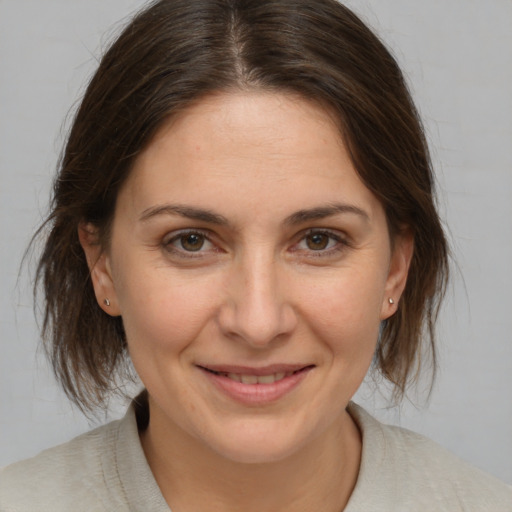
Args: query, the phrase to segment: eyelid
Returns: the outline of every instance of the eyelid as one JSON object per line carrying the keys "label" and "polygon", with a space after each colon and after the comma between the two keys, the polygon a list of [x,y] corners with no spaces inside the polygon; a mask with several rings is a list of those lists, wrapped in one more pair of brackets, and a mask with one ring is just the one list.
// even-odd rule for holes
{"label": "eyelid", "polygon": [[165,234],[163,238],[163,244],[167,244],[183,235],[192,234],[199,234],[209,238],[209,234],[206,230],[198,228],[184,228],[180,229],[176,229]]}
{"label": "eyelid", "polygon": [[[163,237],[162,244],[163,248],[168,252],[185,258],[196,258],[204,256],[204,253],[213,252],[218,252],[218,246],[219,245],[212,240],[212,234],[210,230],[198,228],[185,228],[169,232]],[[191,234],[197,234],[203,236],[207,242],[217,249],[217,250],[208,249],[204,250],[202,248],[197,251],[188,251],[172,246],[173,242],[177,241],[181,237]]]}
{"label": "eyelid", "polygon": [[[309,256],[316,257],[327,257],[343,250],[351,246],[346,235],[339,231],[326,228],[309,228],[298,234],[297,239],[292,248],[292,252],[299,252],[308,253]],[[330,249],[318,250],[316,251],[312,249],[298,249],[297,246],[300,242],[304,241],[309,235],[313,235],[315,234],[321,234],[329,236],[333,240],[337,242],[336,246]]]}

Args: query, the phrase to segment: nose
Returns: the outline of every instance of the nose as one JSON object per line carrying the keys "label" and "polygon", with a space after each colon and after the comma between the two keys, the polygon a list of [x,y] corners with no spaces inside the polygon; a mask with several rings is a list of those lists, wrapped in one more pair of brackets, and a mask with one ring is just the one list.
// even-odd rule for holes
{"label": "nose", "polygon": [[265,348],[274,341],[285,338],[291,334],[297,325],[297,318],[295,310],[291,302],[288,298],[282,282],[284,278],[272,256],[264,257],[253,256],[232,269],[228,279],[227,294],[219,312],[219,324],[222,331],[228,337],[240,340],[255,348]]}

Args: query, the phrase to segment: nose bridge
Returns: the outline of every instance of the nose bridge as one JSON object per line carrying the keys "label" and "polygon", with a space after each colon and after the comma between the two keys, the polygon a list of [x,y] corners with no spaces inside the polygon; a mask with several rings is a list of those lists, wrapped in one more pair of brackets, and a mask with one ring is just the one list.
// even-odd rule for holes
{"label": "nose bridge", "polygon": [[283,284],[283,272],[272,251],[264,247],[257,250],[251,251],[239,260],[235,266],[231,279],[229,295],[224,316],[223,328],[231,335],[242,339],[249,344],[256,347],[264,347],[277,338],[291,331],[295,324],[295,318]]}
{"label": "nose bridge", "polygon": [[279,309],[279,292],[278,273],[276,270],[276,264],[275,259],[272,255],[258,253],[252,257],[248,257],[246,262],[242,269],[243,277],[242,300],[240,303],[240,311],[247,315],[256,315],[258,311],[263,313],[269,317],[267,319],[269,323],[272,316],[275,316]]}

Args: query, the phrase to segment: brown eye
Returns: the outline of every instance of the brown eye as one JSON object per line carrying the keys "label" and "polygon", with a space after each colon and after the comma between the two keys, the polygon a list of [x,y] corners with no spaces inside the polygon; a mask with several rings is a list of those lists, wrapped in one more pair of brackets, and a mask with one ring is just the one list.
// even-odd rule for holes
{"label": "brown eye", "polygon": [[311,233],[306,238],[306,244],[309,249],[314,251],[323,250],[327,248],[329,244],[331,237],[324,233]]}
{"label": "brown eye", "polygon": [[195,252],[200,250],[204,245],[205,241],[205,237],[198,233],[188,233],[180,236],[179,241],[182,248],[187,251],[191,252]]}

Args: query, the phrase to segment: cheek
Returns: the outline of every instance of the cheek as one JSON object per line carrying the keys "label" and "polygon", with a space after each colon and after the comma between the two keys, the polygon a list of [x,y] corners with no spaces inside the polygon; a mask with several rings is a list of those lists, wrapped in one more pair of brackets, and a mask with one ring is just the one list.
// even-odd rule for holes
{"label": "cheek", "polygon": [[154,352],[157,357],[159,353],[170,351],[181,351],[195,339],[213,313],[215,300],[214,283],[206,286],[198,280],[184,279],[172,274],[168,269],[137,274],[133,272],[119,280],[120,284],[118,298],[131,356],[141,352]]}
{"label": "cheek", "polygon": [[363,364],[373,353],[377,341],[380,323],[382,297],[384,286],[382,277],[371,270],[361,273],[356,269],[347,269],[347,271],[332,276],[324,280],[322,285],[317,282],[311,293],[302,296],[302,313],[315,333],[317,337],[329,345],[330,350],[347,356],[359,354],[363,357]]}

